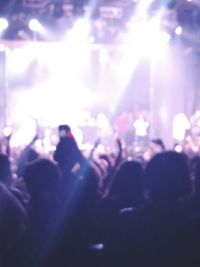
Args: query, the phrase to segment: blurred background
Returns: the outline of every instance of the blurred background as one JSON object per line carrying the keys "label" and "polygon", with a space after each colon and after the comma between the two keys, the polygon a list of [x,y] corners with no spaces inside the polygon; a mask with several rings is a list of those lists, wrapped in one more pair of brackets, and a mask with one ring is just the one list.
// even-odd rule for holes
{"label": "blurred background", "polygon": [[161,137],[168,146],[172,146],[176,139],[182,141],[186,136],[187,131],[190,130],[190,136],[199,137],[200,118],[200,77],[199,73],[200,65],[200,0],[194,0],[84,0],[0,0],[0,128],[11,127],[15,132],[16,137],[13,145],[22,140],[26,143],[31,139],[36,129],[53,128],[62,123],[69,123],[81,138],[92,142],[98,134],[112,137],[115,132],[123,136],[124,132],[128,133],[130,140],[134,140],[139,127],[139,132],[143,131],[143,135],[147,135],[147,139]]}

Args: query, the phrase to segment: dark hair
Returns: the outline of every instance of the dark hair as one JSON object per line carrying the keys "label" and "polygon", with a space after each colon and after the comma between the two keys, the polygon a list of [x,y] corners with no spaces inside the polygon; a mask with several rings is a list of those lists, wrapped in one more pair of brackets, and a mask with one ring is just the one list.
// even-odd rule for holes
{"label": "dark hair", "polygon": [[153,139],[152,138],[151,142],[157,145],[159,145],[162,150],[165,150],[165,146],[163,141],[161,140],[163,139],[157,138]]}
{"label": "dark hair", "polygon": [[120,167],[114,178],[110,191],[110,195],[117,195],[125,200],[130,201],[141,201],[143,198],[144,189],[143,184],[144,180],[144,172],[142,166],[139,162],[135,161],[125,161]]}
{"label": "dark hair", "polygon": [[35,161],[34,161],[27,165],[24,176],[25,182],[27,186],[29,193],[30,191],[31,196],[38,197],[46,193],[53,194],[58,192],[58,189],[60,185],[61,176],[60,171],[56,163],[48,159],[39,159]]}
{"label": "dark hair", "polygon": [[190,179],[189,168],[186,156],[173,151],[165,151],[167,152],[162,152],[155,155],[150,161],[147,165],[146,170],[146,185],[152,199],[162,199],[166,198],[166,200],[175,199],[186,196],[190,191]]}
{"label": "dark hair", "polygon": [[0,181],[7,185],[10,185],[12,182],[12,176],[10,164],[9,158],[5,155],[4,154],[0,154]]}

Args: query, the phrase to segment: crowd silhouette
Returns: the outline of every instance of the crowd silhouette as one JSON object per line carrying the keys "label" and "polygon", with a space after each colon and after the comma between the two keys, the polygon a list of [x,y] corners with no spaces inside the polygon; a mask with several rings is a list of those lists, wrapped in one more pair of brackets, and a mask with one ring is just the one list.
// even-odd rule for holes
{"label": "crowd silhouette", "polygon": [[[160,139],[155,140],[163,148],[148,160],[141,158],[133,159],[127,158],[120,140],[115,140],[118,151],[115,155],[99,154],[99,162],[93,156],[94,148],[87,158],[79,148],[69,126],[63,125],[59,127],[60,139],[52,156],[44,157],[35,151],[32,145],[36,138],[29,144],[13,162],[10,155],[2,152],[0,156],[0,267],[93,267],[123,267],[200,266],[200,159],[198,155],[192,158],[183,153],[167,150]],[[107,162],[102,168],[101,161]]]}

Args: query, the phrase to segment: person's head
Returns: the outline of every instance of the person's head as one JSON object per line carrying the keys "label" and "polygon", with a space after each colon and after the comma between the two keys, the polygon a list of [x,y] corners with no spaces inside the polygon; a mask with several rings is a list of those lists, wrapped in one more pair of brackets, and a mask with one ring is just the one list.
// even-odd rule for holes
{"label": "person's head", "polygon": [[158,147],[157,148],[156,150],[162,152],[160,151],[164,151],[165,150],[165,146],[163,140],[159,138],[156,138],[151,140],[152,144],[153,144]]}
{"label": "person's head", "polygon": [[59,125],[60,140],[56,148],[54,155],[54,159],[58,164],[62,172],[62,173],[67,174],[65,173],[70,172],[75,163],[79,162],[82,160],[83,156],[80,150],[79,149],[77,144],[73,136],[69,127],[70,126],[65,125],[61,125],[60,127]]}
{"label": "person's head", "polygon": [[69,137],[73,137],[71,131],[71,127],[70,129],[69,125],[62,124],[64,125],[59,125],[58,128],[59,137],[60,139],[64,139]]}
{"label": "person's head", "polygon": [[28,163],[37,159],[39,159],[39,154],[34,150],[36,149],[30,148],[27,155],[27,163]]}
{"label": "person's head", "polygon": [[120,167],[115,176],[111,187],[110,193],[111,197],[113,195],[117,196],[123,200],[126,200],[134,202],[138,202],[142,200],[144,191],[143,190],[143,184],[144,172],[142,166],[139,162],[135,161],[125,161]]}
{"label": "person's head", "polygon": [[9,159],[6,155],[2,154],[0,154],[0,181],[5,184],[9,186],[12,182],[12,175],[10,163]]}
{"label": "person's head", "polygon": [[185,197],[189,194],[190,190],[190,179],[189,168],[186,156],[173,151],[165,151],[167,152],[162,152],[155,155],[150,161],[147,165],[146,170],[146,182],[147,190],[149,193],[151,199],[155,201],[163,201],[168,202],[177,200]]}
{"label": "person's head", "polygon": [[56,163],[48,159],[39,159],[37,160],[32,162],[27,165],[25,171],[24,177],[26,185],[31,196],[31,197],[36,199],[41,197],[46,196],[52,197],[57,196],[60,185],[61,178],[59,169]]}

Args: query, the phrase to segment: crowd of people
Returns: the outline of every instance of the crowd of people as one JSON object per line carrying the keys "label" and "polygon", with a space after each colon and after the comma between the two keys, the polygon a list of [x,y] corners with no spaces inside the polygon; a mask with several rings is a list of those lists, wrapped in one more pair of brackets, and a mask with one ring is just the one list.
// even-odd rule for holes
{"label": "crowd of people", "polygon": [[94,157],[98,141],[86,157],[79,148],[69,126],[59,125],[60,139],[52,156],[44,157],[34,150],[33,144],[34,140],[27,146],[13,162],[10,157],[9,139],[7,145],[7,149],[0,152],[0,267],[77,267],[81,266],[114,267],[121,267],[200,266],[200,155],[190,157],[186,154],[166,149],[162,141],[158,139],[152,142],[160,147],[148,160],[142,157],[130,158],[124,153],[121,139],[116,140],[117,153],[103,154]]}

